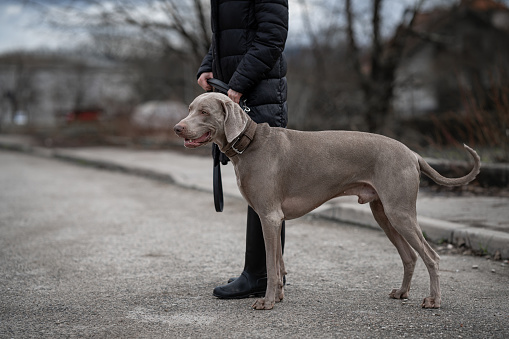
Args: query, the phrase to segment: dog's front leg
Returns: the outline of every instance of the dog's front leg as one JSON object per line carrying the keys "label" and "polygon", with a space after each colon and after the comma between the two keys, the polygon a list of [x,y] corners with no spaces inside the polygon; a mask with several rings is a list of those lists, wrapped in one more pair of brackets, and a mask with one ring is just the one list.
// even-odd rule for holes
{"label": "dog's front leg", "polygon": [[252,306],[254,309],[261,310],[263,309],[268,310],[273,308],[276,301],[280,301],[283,296],[282,288],[280,285],[280,279],[282,283],[281,270],[281,264],[280,259],[282,256],[278,254],[278,250],[281,251],[280,237],[282,217],[280,213],[274,213],[271,215],[260,215],[265,245],[266,255],[267,277],[267,287],[265,297],[257,300]]}
{"label": "dog's front leg", "polygon": [[280,240],[282,228],[282,224],[280,228],[278,235],[279,233],[277,244],[277,267],[276,267],[278,275],[277,279],[278,283],[278,286],[276,294],[276,300],[274,301],[278,302],[282,301],[284,297],[284,276],[288,273],[286,272],[282,253],[282,245]]}

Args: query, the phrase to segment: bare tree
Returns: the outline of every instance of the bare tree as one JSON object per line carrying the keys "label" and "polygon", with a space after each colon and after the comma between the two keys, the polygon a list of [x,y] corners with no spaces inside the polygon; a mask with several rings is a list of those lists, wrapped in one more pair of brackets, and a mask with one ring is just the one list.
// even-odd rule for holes
{"label": "bare tree", "polygon": [[115,0],[111,1],[87,0],[65,0],[57,1],[50,7],[47,1],[30,0],[31,4],[38,7],[43,13],[48,23],[58,28],[66,30],[82,30],[94,37],[96,41],[102,39],[102,47],[113,56],[122,57],[134,55],[140,56],[145,53],[174,54],[178,55],[185,59],[191,59],[194,64],[198,64],[209,49],[211,33],[208,13],[209,9],[209,2],[205,0]]}
{"label": "bare tree", "polygon": [[[373,132],[381,132],[391,117],[392,105],[396,83],[396,73],[405,58],[405,53],[410,39],[419,39],[438,44],[448,43],[442,37],[415,30],[415,23],[424,5],[439,5],[437,1],[416,0],[405,10],[400,18],[392,18],[391,26],[396,28],[387,34],[388,18],[384,17],[384,6],[389,5],[385,0],[373,0],[368,3],[355,1],[356,9],[352,0],[337,2],[325,0],[297,0],[300,5],[304,32],[308,37],[310,47],[305,54],[301,53],[299,57],[305,62],[292,60],[292,73],[307,73],[307,77],[302,74],[298,80],[299,99],[312,90],[311,99],[318,112],[312,114],[321,116],[320,126],[311,123],[311,128],[323,128],[324,125],[336,128],[364,129]],[[306,60],[312,59],[312,68],[306,67],[306,62]],[[443,0],[440,4],[451,5],[451,0]],[[307,116],[305,120],[310,121],[314,118]],[[303,106],[299,102],[297,110]],[[306,89],[303,83],[309,84]],[[290,88],[295,86],[292,81]]]}
{"label": "bare tree", "polygon": [[77,48],[84,53],[100,55],[115,61],[121,61],[131,74],[130,78],[140,101],[174,99],[190,101],[198,89],[195,79],[195,73],[210,47],[211,37],[209,14],[210,5],[208,0],[114,0],[110,1],[86,0],[27,0],[40,9],[47,23],[58,29],[86,36],[86,42]]}
{"label": "bare tree", "polygon": [[[353,68],[357,74],[366,102],[366,115],[367,127],[370,132],[379,131],[385,121],[390,110],[395,80],[395,73],[402,59],[407,39],[411,34],[415,20],[425,0],[419,0],[413,9],[406,10],[403,18],[397,28],[393,37],[386,43],[383,42],[380,34],[381,26],[381,8],[383,4],[384,0],[373,0],[372,13],[372,37],[370,49],[369,67],[362,67],[362,54],[359,49],[354,30],[354,20],[351,0],[345,0],[345,11],[347,22],[347,30],[349,55]],[[408,22],[404,19],[408,17]]]}
{"label": "bare tree", "polygon": [[[343,13],[343,5],[339,2],[324,0],[297,0],[295,6],[299,7],[296,12],[301,22],[301,27],[294,27],[294,32],[300,28],[299,37],[302,41],[299,46],[295,48],[295,41],[288,40],[287,54],[289,62],[289,105],[291,112],[290,125],[295,128],[302,129],[347,128],[358,124],[354,112],[359,112],[355,107],[355,90],[352,86],[351,78],[355,76],[346,64],[344,24],[340,19]],[[350,98],[345,100],[345,96]]]}

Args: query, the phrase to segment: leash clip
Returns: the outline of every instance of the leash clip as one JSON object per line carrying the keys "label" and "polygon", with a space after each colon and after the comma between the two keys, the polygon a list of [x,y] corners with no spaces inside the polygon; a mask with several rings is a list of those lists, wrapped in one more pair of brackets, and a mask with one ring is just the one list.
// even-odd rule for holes
{"label": "leash clip", "polygon": [[242,100],[242,104],[241,106],[245,113],[249,113],[250,112],[250,108],[247,105],[247,99],[243,99],[245,100]]}

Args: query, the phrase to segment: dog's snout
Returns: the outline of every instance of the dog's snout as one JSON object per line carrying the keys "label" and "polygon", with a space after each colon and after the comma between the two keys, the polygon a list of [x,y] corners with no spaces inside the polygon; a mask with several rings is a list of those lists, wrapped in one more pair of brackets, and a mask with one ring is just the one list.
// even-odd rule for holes
{"label": "dog's snout", "polygon": [[174,130],[177,135],[179,135],[183,133],[185,129],[185,126],[181,125],[182,124],[178,124],[174,126]]}

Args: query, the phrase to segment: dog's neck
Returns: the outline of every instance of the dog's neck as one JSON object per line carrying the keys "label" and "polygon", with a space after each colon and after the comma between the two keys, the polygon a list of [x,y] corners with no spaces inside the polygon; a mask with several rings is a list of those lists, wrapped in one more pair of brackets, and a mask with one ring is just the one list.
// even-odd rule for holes
{"label": "dog's neck", "polygon": [[248,147],[254,138],[258,124],[249,118],[248,121],[242,133],[231,142],[222,147],[221,151],[226,154],[227,157],[231,159],[243,153]]}

